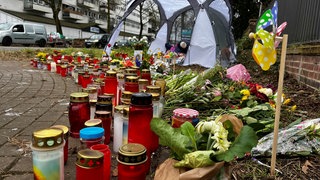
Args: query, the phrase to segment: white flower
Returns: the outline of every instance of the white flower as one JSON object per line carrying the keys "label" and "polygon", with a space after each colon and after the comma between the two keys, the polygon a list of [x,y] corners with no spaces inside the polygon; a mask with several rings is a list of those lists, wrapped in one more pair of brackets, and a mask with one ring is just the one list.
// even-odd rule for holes
{"label": "white flower", "polygon": [[273,95],[273,92],[271,88],[262,88],[257,91],[261,93],[262,93],[269,97]]}

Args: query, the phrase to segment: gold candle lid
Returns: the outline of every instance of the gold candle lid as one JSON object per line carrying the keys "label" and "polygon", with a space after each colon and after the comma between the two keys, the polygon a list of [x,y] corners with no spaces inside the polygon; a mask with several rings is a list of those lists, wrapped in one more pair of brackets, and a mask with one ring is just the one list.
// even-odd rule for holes
{"label": "gold candle lid", "polygon": [[128,118],[129,114],[129,106],[127,106],[123,108],[123,117]]}
{"label": "gold candle lid", "polygon": [[63,125],[54,125],[49,128],[54,128],[59,129],[63,131],[64,137],[66,140],[69,136],[69,128],[67,126]]}
{"label": "gold candle lid", "polygon": [[97,92],[97,88],[93,87],[89,87],[87,88],[83,88],[82,91],[86,93],[93,94],[91,93],[96,93]]}
{"label": "gold candle lid", "polygon": [[141,69],[142,73],[150,73],[150,70],[148,69],[142,69],[142,71]]}
{"label": "gold candle lid", "polygon": [[131,97],[133,93],[129,91],[123,91],[122,94],[122,98],[131,99]]}
{"label": "gold candle lid", "polygon": [[115,109],[114,107],[115,112],[119,113],[123,113],[123,110],[125,107],[129,107],[126,105],[117,105],[116,107],[115,105]]}
{"label": "gold candle lid", "polygon": [[124,74],[120,73],[118,73],[117,76],[118,79],[124,79]]}
{"label": "gold candle lid", "polygon": [[99,95],[97,99],[97,102],[101,104],[112,104],[112,96],[106,95]]}
{"label": "gold candle lid", "polygon": [[107,118],[111,117],[111,112],[107,111],[96,111],[95,114],[95,118]]}
{"label": "gold candle lid", "polygon": [[146,87],[146,92],[151,93],[159,93],[160,95],[161,91],[161,87],[152,85],[150,85]]}
{"label": "gold candle lid", "polygon": [[109,96],[112,98],[114,98],[114,94],[109,93],[105,93],[102,95]]}
{"label": "gold candle lid", "polygon": [[100,119],[89,119],[91,120],[87,120],[84,125],[87,127],[102,127],[102,120]]}
{"label": "gold candle lid", "polygon": [[127,143],[129,144],[122,145],[119,150],[118,156],[117,157],[117,161],[122,164],[129,165],[138,165],[143,163],[147,161],[146,149],[142,144],[134,143]]}
{"label": "gold candle lid", "polygon": [[84,149],[85,150],[80,150],[77,155],[76,164],[77,165],[84,168],[97,168],[103,166],[104,155],[103,153],[96,150]]}
{"label": "gold candle lid", "polygon": [[138,82],[139,77],[135,76],[127,76],[125,80],[125,82],[129,82],[136,83]]}
{"label": "gold candle lid", "polygon": [[139,79],[138,82],[138,84],[148,85],[149,83],[150,82],[146,79]]}
{"label": "gold candle lid", "polygon": [[58,147],[64,143],[63,130],[55,128],[47,128],[49,129],[44,129],[33,132],[32,137],[32,146],[36,148],[40,148],[42,149]]}
{"label": "gold candle lid", "polygon": [[106,77],[116,77],[116,73],[117,75],[116,71],[109,70],[107,71],[106,72]]}
{"label": "gold candle lid", "polygon": [[160,93],[150,93],[152,96],[152,100],[155,101],[159,101],[160,99]]}
{"label": "gold candle lid", "polygon": [[70,102],[89,102],[89,94],[84,92],[74,92],[76,93],[71,93],[70,96]]}

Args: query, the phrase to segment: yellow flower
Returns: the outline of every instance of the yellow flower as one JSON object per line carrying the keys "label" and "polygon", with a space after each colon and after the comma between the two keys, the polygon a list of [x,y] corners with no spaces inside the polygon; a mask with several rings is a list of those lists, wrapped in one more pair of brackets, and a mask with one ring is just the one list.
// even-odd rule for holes
{"label": "yellow flower", "polygon": [[250,96],[250,91],[248,89],[244,89],[240,91],[241,94],[245,96]]}
{"label": "yellow flower", "polygon": [[297,106],[295,105],[291,107],[291,110],[292,112],[296,110]]}
{"label": "yellow flower", "polygon": [[243,96],[241,100],[243,101],[248,100],[248,96]]}
{"label": "yellow flower", "polygon": [[290,103],[291,101],[291,99],[286,99],[283,103],[283,105],[286,105]]}

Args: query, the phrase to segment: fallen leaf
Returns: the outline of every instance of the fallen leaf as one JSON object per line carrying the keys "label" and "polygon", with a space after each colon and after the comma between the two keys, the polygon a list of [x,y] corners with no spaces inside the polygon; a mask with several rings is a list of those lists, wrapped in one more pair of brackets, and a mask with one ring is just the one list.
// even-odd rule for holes
{"label": "fallen leaf", "polygon": [[306,161],[302,167],[302,171],[306,174],[308,173],[309,166],[312,167],[314,166],[307,160]]}

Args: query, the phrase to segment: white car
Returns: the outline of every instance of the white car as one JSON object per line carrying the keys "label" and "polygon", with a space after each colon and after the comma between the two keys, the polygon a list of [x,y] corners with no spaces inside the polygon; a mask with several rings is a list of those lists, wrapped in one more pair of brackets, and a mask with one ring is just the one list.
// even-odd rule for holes
{"label": "white car", "polygon": [[33,24],[29,23],[1,23],[0,26],[0,43],[5,46],[9,46],[12,44],[22,44],[26,46],[28,46],[32,44],[36,44],[40,46],[40,47],[44,47],[46,45],[47,41],[47,34],[44,25]]}

